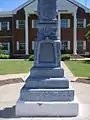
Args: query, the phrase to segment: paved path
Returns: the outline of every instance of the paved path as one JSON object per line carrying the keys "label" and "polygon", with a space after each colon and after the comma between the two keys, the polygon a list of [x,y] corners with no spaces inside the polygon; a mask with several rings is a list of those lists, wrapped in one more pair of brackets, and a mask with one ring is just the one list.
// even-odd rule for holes
{"label": "paved path", "polygon": [[[4,118],[8,118],[10,120],[10,118],[14,118],[15,120],[15,108],[16,102],[18,99],[20,94],[20,90],[24,84],[25,83],[16,83],[18,84],[13,84],[1,86],[0,89],[0,114],[1,120]],[[55,118],[51,118],[51,119],[52,120],[90,120],[90,93],[87,91],[90,91],[90,85],[81,83],[77,83],[73,82],[74,83],[71,83],[74,89],[75,89],[76,95],[79,101],[80,105],[80,112],[78,117],[74,118],[58,118],[60,119]],[[41,118],[35,119],[37,118],[32,119],[34,118],[29,118],[29,120],[45,120],[49,120],[50,118]],[[28,120],[28,119],[23,118],[23,120]],[[20,119],[19,117],[18,119]]]}
{"label": "paved path", "polygon": [[[73,87],[75,90],[75,92],[79,102],[80,108],[79,116],[75,118],[21,118],[23,119],[19,118],[15,118],[15,108],[16,102],[18,99],[20,94],[20,90],[24,84],[24,82],[22,82],[14,84],[10,84],[2,86],[0,86],[0,119],[3,120],[4,118],[8,118],[8,120],[11,120],[9,119],[14,120],[90,120],[90,84],[86,84],[82,83],[72,82],[70,80],[70,83]],[[71,80],[75,78],[68,69],[66,65],[65,67],[65,65],[62,61],[62,67],[64,67],[65,73],[65,75],[71,79]],[[11,119],[12,118],[14,119]]]}
{"label": "paved path", "polygon": [[0,81],[8,79],[21,78],[24,80],[27,75],[27,73],[24,73],[20,74],[12,74],[4,75],[0,75]]}

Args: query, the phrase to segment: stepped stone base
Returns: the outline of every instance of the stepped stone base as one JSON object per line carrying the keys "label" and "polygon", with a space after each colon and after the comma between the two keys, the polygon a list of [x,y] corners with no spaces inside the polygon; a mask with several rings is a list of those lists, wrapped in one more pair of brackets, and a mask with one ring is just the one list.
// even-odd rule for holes
{"label": "stepped stone base", "polygon": [[39,77],[35,76],[36,77],[31,77],[32,73],[27,79],[25,83],[25,87],[31,89],[35,89],[33,88],[38,89],[49,89],[47,88],[52,89],[60,89],[58,88],[63,89],[68,89],[69,87],[69,82],[67,78],[63,77],[61,78],[55,77],[51,78],[53,77],[46,77],[48,76],[44,77],[40,76]]}
{"label": "stepped stone base", "polygon": [[45,76],[50,77],[55,77],[62,78],[64,76],[64,72],[63,68],[57,67],[32,67],[30,71],[31,75],[31,77],[36,77],[36,78],[40,76],[43,77],[47,77]]}
{"label": "stepped stone base", "polygon": [[21,117],[20,116],[24,117],[35,116],[33,117],[37,116],[41,116],[39,117],[43,116],[47,116],[45,117],[50,116],[54,117],[52,116],[64,117],[62,116],[67,117],[74,117],[78,115],[78,106],[79,108],[77,100],[75,100],[71,102],[58,102],[60,101],[56,102],[39,102],[41,101],[37,102],[39,101],[34,102],[26,101],[21,101],[19,99],[16,105],[16,116],[17,116]]}
{"label": "stepped stone base", "polygon": [[23,87],[20,94],[20,100],[25,101],[44,101],[42,102],[46,101],[45,102],[49,101],[53,102],[51,101],[73,101],[74,99],[74,90],[72,88],[66,89],[30,89]]}

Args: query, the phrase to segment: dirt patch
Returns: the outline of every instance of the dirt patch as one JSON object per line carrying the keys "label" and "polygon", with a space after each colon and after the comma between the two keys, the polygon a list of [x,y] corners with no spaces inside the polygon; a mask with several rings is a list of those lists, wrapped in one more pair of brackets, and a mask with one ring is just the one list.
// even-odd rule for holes
{"label": "dirt patch", "polygon": [[20,83],[24,82],[22,78],[14,78],[12,79],[0,80],[0,86],[2,86],[8,84]]}
{"label": "dirt patch", "polygon": [[76,82],[80,82],[88,84],[90,84],[90,78],[78,78],[77,77]]}

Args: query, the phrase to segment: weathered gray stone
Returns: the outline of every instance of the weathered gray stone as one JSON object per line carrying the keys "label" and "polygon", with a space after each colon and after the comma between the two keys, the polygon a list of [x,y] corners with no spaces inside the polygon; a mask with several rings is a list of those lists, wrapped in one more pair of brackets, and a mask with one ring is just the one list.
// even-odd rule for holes
{"label": "weathered gray stone", "polygon": [[[33,67],[30,71],[30,76],[36,78],[40,77],[53,78],[51,77],[63,78],[64,76],[64,70],[62,68],[58,67],[45,67],[47,68],[43,67]],[[29,80],[30,80],[30,79],[29,78]]]}
{"label": "weathered gray stone", "polygon": [[25,87],[22,88],[24,89],[22,89],[20,94],[21,96],[20,95],[20,100],[25,101],[35,101],[33,102],[38,101],[47,101],[45,102],[50,101],[64,101],[62,102],[67,101],[73,101],[74,99],[74,90],[70,88],[68,89],[29,89]]}
{"label": "weathered gray stone", "polygon": [[38,0],[38,15],[39,17],[38,26],[40,26],[36,37],[34,53],[34,66],[31,70],[30,75],[26,81],[25,85],[24,86],[21,90],[20,95],[20,99],[17,104],[16,107],[16,112],[17,116],[27,116],[33,115],[45,116],[43,115],[52,116],[56,115],[59,116],[74,116],[78,115],[78,105],[77,101],[74,100],[74,90],[71,88],[69,88],[69,82],[64,76],[64,71],[61,67],[60,56],[60,40],[58,40],[57,35],[57,30],[56,11],[56,4],[57,0]]}
{"label": "weathered gray stone", "polygon": [[62,78],[57,77],[59,78],[52,77],[54,78],[50,78],[46,76],[47,77],[34,77],[34,78],[30,76],[26,81],[25,86],[26,88],[33,89],[37,88],[38,89],[65,89],[69,88],[69,80],[68,82],[67,78],[64,77]]}
{"label": "weathered gray stone", "polygon": [[52,40],[48,38],[50,37],[46,37],[45,40],[37,41],[35,43],[35,51],[34,66],[37,67],[44,67],[42,68],[46,67],[44,68],[48,67],[46,68],[53,67],[51,68],[56,67],[61,67],[60,62],[60,40]]}

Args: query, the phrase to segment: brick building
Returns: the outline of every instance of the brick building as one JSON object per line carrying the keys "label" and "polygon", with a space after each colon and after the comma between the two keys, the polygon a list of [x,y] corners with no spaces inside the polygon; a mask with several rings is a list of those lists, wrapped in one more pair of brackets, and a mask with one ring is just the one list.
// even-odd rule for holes
{"label": "brick building", "polygon": [[[34,43],[35,37],[37,33],[38,29],[38,19],[37,8],[38,0],[28,0],[27,2],[15,9],[11,11],[4,12],[0,12],[0,49],[4,49],[5,51],[5,53],[9,53],[13,56],[20,56],[29,55],[30,53],[34,48]],[[73,0],[57,0],[57,16],[56,16],[58,19],[58,33],[62,33],[57,35],[61,38],[60,39],[62,44],[62,51],[69,51],[74,54],[84,54],[88,52],[90,52],[90,43],[86,40],[85,35],[85,34],[87,31],[87,25],[90,21],[90,9]]]}

